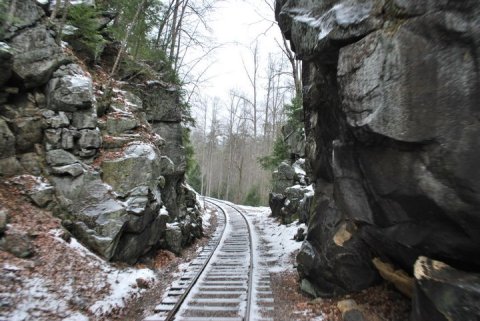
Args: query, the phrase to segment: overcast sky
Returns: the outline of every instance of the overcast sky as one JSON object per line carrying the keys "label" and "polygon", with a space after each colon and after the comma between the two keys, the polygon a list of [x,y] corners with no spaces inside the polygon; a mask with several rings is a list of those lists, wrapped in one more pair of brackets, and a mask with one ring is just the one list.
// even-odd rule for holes
{"label": "overcast sky", "polygon": [[[254,47],[257,40],[258,42],[261,63],[265,66],[268,54],[273,52],[280,54],[281,52],[274,39],[280,40],[281,36],[277,25],[271,25],[275,15],[268,6],[261,0],[227,0],[219,2],[216,10],[210,14],[208,19],[211,30],[210,36],[214,42],[222,45],[217,49],[205,60],[204,64],[198,66],[196,70],[202,70],[207,64],[211,64],[203,79],[209,80],[202,84],[199,91],[202,96],[215,97],[227,101],[230,89],[238,89],[247,93],[251,88],[242,61],[251,69],[252,55],[249,49]],[[266,69],[261,67],[261,73]]]}

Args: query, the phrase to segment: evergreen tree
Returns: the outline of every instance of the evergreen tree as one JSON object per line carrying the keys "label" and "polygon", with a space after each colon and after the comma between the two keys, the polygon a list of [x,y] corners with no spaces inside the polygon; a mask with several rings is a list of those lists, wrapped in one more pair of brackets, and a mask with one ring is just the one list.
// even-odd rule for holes
{"label": "evergreen tree", "polygon": [[259,188],[256,184],[255,186],[252,186],[247,193],[246,197],[244,201],[244,205],[253,206],[260,206],[261,204],[261,198],[259,190]]}
{"label": "evergreen tree", "polygon": [[[282,134],[281,134],[276,137],[274,144],[272,154],[259,158],[258,160],[263,169],[272,170],[279,166],[282,161],[289,158],[288,147]],[[297,97],[293,97],[291,104],[286,104],[284,107],[287,118],[286,125],[290,127],[293,130],[300,130],[303,126],[303,112],[301,98]]]}

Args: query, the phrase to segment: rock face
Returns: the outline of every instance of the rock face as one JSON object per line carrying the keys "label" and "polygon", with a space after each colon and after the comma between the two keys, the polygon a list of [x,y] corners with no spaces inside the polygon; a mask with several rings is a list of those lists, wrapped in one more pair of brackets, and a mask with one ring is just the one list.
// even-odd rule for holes
{"label": "rock face", "polygon": [[[182,137],[180,94],[176,87],[157,79],[123,82],[121,88],[115,86],[109,106],[99,113],[97,100],[103,99],[101,84],[95,83],[90,73],[72,60],[54,41],[54,35],[41,19],[47,9],[32,0],[22,0],[12,23],[0,45],[0,156],[0,176],[20,185],[34,204],[53,210],[77,239],[106,259],[134,263],[143,255],[158,248],[165,248],[177,253],[186,245],[202,235],[200,209],[194,194],[184,182],[186,165]],[[0,247],[23,257],[31,254],[28,239],[8,231],[2,222],[0,233],[6,233]],[[109,66],[112,61],[101,61]],[[14,247],[17,242],[22,248]]]}
{"label": "rock face", "polygon": [[[480,172],[476,169],[480,159],[480,127],[478,120],[480,92],[478,55],[480,50],[480,4],[476,1],[413,1],[337,0],[291,1],[281,0],[276,2],[276,17],[286,37],[290,40],[297,55],[303,62],[304,100],[307,166],[315,191],[306,245],[298,257],[299,271],[326,295],[359,290],[378,280],[371,264],[372,252],[411,274],[415,262],[420,255],[437,258],[457,268],[478,272],[480,268]],[[341,246],[335,243],[334,238],[346,223],[350,236]],[[365,276],[362,282],[347,283],[354,275]]]}
{"label": "rock face", "polygon": [[53,72],[60,66],[68,62],[68,58],[63,54],[61,49],[55,42],[53,37],[45,26],[40,25],[36,27],[26,29],[20,33],[15,35],[11,41],[10,45],[14,50],[13,73],[22,80],[27,88],[33,88],[45,84],[48,80]]}

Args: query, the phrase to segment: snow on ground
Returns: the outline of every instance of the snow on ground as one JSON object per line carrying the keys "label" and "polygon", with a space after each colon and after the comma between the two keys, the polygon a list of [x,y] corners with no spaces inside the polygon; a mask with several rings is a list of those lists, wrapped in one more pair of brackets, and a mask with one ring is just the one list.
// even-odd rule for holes
{"label": "snow on ground", "polygon": [[[107,285],[111,291],[103,298],[97,301],[87,309],[96,316],[106,315],[115,309],[119,309],[124,308],[127,301],[139,295],[142,290],[138,287],[137,280],[141,279],[150,284],[155,282],[156,277],[153,271],[149,269],[137,269],[133,268],[119,269],[112,266],[94,254],[72,237],[69,244],[57,236],[54,236],[56,240],[63,243],[68,247],[74,251],[80,256],[93,259],[93,264],[98,266],[106,276],[106,282],[103,284],[99,284],[99,289]],[[58,235],[57,231],[53,230],[51,234]]]}
{"label": "snow on ground", "polygon": [[[33,270],[5,262],[0,267],[3,272],[2,282],[9,282],[12,289],[1,293],[1,300],[13,303],[12,309],[0,311],[0,320],[18,321],[41,320],[86,321],[99,319],[125,307],[130,300],[138,296],[145,290],[139,287],[139,283],[151,285],[157,280],[154,273],[151,269],[120,268],[110,264],[94,254],[72,237],[68,243],[61,238],[61,229],[52,229],[44,236],[50,238],[50,250],[55,257],[64,256],[66,261],[51,258],[47,265],[56,265],[55,270],[62,264],[68,264],[50,275],[37,268]],[[83,312],[75,311],[74,306],[82,307]],[[25,263],[25,261],[16,260],[20,263]],[[53,268],[44,267],[49,271]]]}
{"label": "snow on ground", "polygon": [[305,224],[298,224],[296,221],[288,225],[283,225],[273,217],[271,217],[271,210],[267,207],[259,207],[239,206],[247,215],[247,217],[256,228],[259,236],[268,242],[271,248],[269,251],[277,260],[274,266],[270,268],[270,272],[294,271],[294,267],[292,263],[292,254],[300,248],[302,242],[296,242],[293,238],[296,233],[298,228],[302,227],[306,230]]}
{"label": "snow on ground", "polygon": [[204,229],[210,227],[210,222],[212,215],[212,213],[216,210],[211,208],[207,208],[203,211],[202,220],[202,225]]}
{"label": "snow on ground", "polygon": [[127,299],[130,299],[139,295],[141,291],[138,287],[137,282],[138,279],[142,279],[150,283],[154,282],[155,278],[154,272],[149,269],[134,269],[130,268],[123,270],[113,270],[109,272],[107,281],[110,286],[110,292],[105,298],[94,303],[89,309],[90,312],[97,316],[101,316],[107,314],[114,309],[126,307],[125,306]]}
{"label": "snow on ground", "polygon": [[[19,301],[15,307],[15,310],[9,315],[7,315],[5,320],[16,321],[33,320],[38,318],[43,314],[39,310],[48,311],[54,311],[58,314],[66,315],[70,314],[68,303],[59,295],[50,291],[52,285],[47,281],[41,278],[34,277],[23,281],[23,285],[24,285],[20,291],[11,295],[15,295],[24,299]],[[83,316],[84,320],[89,320],[85,315],[78,313],[77,315],[79,319],[80,321]]]}

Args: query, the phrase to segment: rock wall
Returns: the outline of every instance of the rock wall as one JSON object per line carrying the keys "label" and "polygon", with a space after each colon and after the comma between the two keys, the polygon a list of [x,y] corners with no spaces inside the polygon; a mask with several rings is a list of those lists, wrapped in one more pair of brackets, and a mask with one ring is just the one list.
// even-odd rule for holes
{"label": "rock wall", "polygon": [[[297,55],[303,62],[305,128],[307,137],[306,154],[315,188],[315,197],[311,210],[307,239],[298,258],[300,274],[314,282],[321,295],[333,295],[362,289],[376,282],[379,276],[371,263],[372,257],[380,257],[413,275],[413,266],[419,256],[425,256],[448,264],[462,271],[480,271],[480,202],[479,139],[480,85],[479,81],[480,5],[478,1],[345,0],[277,0],[276,17],[285,36],[290,40]],[[450,317],[442,312],[444,318]]]}
{"label": "rock wall", "polygon": [[291,124],[286,124],[281,131],[283,140],[289,155],[289,159],[285,159],[272,173],[272,191],[269,195],[269,206],[272,212],[272,216],[279,217],[283,224],[289,224],[298,219],[302,223],[307,221],[308,214],[306,210],[310,201],[313,196],[313,192],[311,189],[309,177],[306,175],[305,152],[305,135],[303,127],[297,127]]}
{"label": "rock wall", "polygon": [[[166,248],[178,253],[181,248],[202,234],[200,213],[194,192],[187,187],[184,181],[185,167],[185,156],[182,139],[180,96],[178,88],[165,82],[151,70],[149,79],[135,79],[120,83],[114,82],[110,103],[105,107],[97,102],[105,99],[106,84],[105,71],[98,70],[98,74],[90,74],[76,57],[55,43],[55,32],[47,21],[48,9],[31,0],[19,1],[15,16],[0,45],[0,173],[4,180],[15,175],[14,181],[23,185],[31,199],[39,206],[52,208],[63,220],[63,224],[81,241],[106,259],[134,263],[139,257],[156,248]],[[110,52],[102,57],[101,65],[111,65],[115,46],[110,46]]]}

